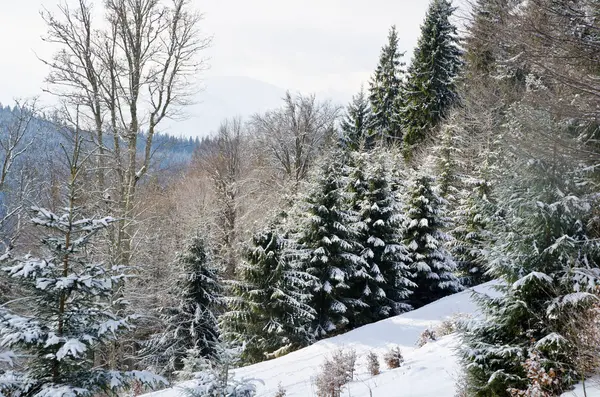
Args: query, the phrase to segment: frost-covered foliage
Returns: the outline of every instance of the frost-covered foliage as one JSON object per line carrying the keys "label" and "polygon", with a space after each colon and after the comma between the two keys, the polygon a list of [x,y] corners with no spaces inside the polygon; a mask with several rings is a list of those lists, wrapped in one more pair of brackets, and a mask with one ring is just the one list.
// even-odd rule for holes
{"label": "frost-covered foliage", "polygon": [[459,182],[460,178],[458,173],[459,159],[461,155],[461,149],[460,149],[462,137],[454,131],[456,127],[450,123],[442,126],[440,143],[433,150],[433,155],[435,159],[437,174],[437,185],[440,195],[451,202],[455,200],[455,196],[459,189]]}
{"label": "frost-covered foliage", "polygon": [[392,347],[384,354],[383,359],[389,369],[393,369],[398,368],[404,363],[404,358],[402,354],[401,349],[397,346]]}
{"label": "frost-covered foliage", "polygon": [[556,395],[554,390],[555,386],[558,382],[555,371],[551,369],[547,372],[542,365],[542,360],[541,355],[537,352],[533,351],[523,365],[524,370],[526,371],[529,384],[527,388],[523,390],[512,388],[508,390],[512,397],[552,397]]}
{"label": "frost-covered foliage", "polygon": [[352,350],[345,351],[340,349],[335,351],[331,357],[327,357],[322,364],[320,373],[316,376],[315,381],[316,391],[318,397],[341,397],[345,385],[353,380],[354,376],[356,361],[356,352]]}
{"label": "frost-covered foliage", "polygon": [[161,368],[164,372],[169,373],[180,370],[183,365],[183,360],[189,350],[194,350],[202,356],[208,357],[213,354],[219,333],[217,323],[217,316],[223,305],[221,281],[217,269],[213,265],[204,238],[196,234],[187,244],[183,252],[178,255],[173,265],[179,270],[178,279],[170,292],[176,304],[171,307],[163,308],[161,317],[165,326],[164,331],[153,338],[149,343],[146,353],[155,359],[153,366]]}
{"label": "frost-covered foliage", "polygon": [[422,347],[427,343],[436,341],[438,337],[437,333],[435,329],[427,328],[420,334],[416,344],[418,347]]}
{"label": "frost-covered foliage", "polygon": [[451,214],[453,227],[450,233],[453,237],[449,242],[449,248],[457,267],[457,271],[461,284],[466,287],[472,287],[490,279],[486,274],[487,268],[487,246],[493,242],[493,236],[489,228],[494,206],[488,199],[488,193],[490,189],[489,183],[485,180],[474,178],[468,178],[465,182],[465,187],[458,195],[458,202]]}
{"label": "frost-covered foliage", "polygon": [[245,259],[239,269],[239,280],[229,282],[232,295],[227,298],[228,308],[221,318],[223,335],[226,339],[245,344],[243,357],[246,362],[258,362],[270,357],[277,356],[307,345],[314,341],[314,337],[310,332],[310,322],[315,318],[315,311],[306,303],[310,301],[310,282],[315,280],[305,273],[293,267],[292,262],[285,256],[286,240],[276,226],[272,225],[256,233],[246,250]]}
{"label": "frost-covered foliage", "polygon": [[111,303],[115,289],[126,277],[125,269],[94,262],[88,257],[86,249],[92,238],[116,220],[110,217],[89,219],[78,218],[78,212],[72,203],[64,215],[57,215],[42,208],[32,207],[32,223],[51,231],[42,241],[43,249],[48,254],[42,258],[31,255],[16,256],[11,253],[3,255],[0,259],[3,274],[10,278],[12,283],[21,287],[27,292],[28,305],[25,307],[14,302],[0,308],[0,346],[15,353],[4,357],[17,362],[14,371],[0,371],[0,394],[14,396],[50,397],[59,396],[74,396],[90,397],[107,392],[114,392],[126,388],[134,381],[152,387],[165,383],[162,379],[144,371],[122,371],[112,370],[96,364],[94,353],[118,339],[120,335],[132,329],[132,319],[120,317],[114,313]]}
{"label": "frost-covered foliage", "polygon": [[243,348],[237,347],[231,347],[218,342],[215,346],[215,351],[210,359],[198,356],[197,351],[191,351],[185,361],[185,365],[180,374],[181,379],[192,379],[183,389],[185,395],[191,397],[251,397],[256,395],[256,383],[261,381],[254,379],[236,379],[232,370],[239,362]]}
{"label": "frost-covered foliage", "polygon": [[374,144],[372,134],[373,117],[368,99],[365,94],[363,86],[359,92],[348,105],[344,116],[341,122],[341,129],[342,133],[341,144],[345,149],[354,151],[371,148]]}
{"label": "frost-covered foliage", "polygon": [[433,0],[430,5],[424,22],[421,28],[421,35],[414,52],[413,58],[407,73],[407,80],[401,95],[404,103],[401,113],[404,131],[404,142],[408,153],[417,144],[426,138],[431,129],[437,126],[446,115],[451,106],[457,102],[457,78],[462,62],[458,41],[456,27],[451,23],[450,19],[455,9],[449,0]]}
{"label": "frost-covered foliage", "polygon": [[407,299],[415,285],[410,279],[409,259],[407,255],[408,249],[403,245],[400,230],[403,220],[398,203],[390,187],[390,175],[378,152],[356,153],[351,155],[351,170],[348,182],[348,188],[351,194],[350,201],[351,208],[358,214],[358,233],[356,240],[362,248],[361,256],[364,260],[350,278],[351,297],[359,302],[352,314],[352,326],[358,326],[383,319],[410,309]]}
{"label": "frost-covered foliage", "polygon": [[400,60],[405,54],[398,51],[398,39],[396,27],[392,26],[389,32],[388,39],[388,43],[382,48],[378,65],[370,81],[369,94],[369,99],[373,116],[372,119],[372,125],[375,138],[379,140],[386,141],[395,142],[402,139],[402,128],[398,117],[399,111],[402,101],[400,94],[402,87],[402,80],[405,72],[403,69],[404,63]]}
{"label": "frost-covered foliage", "polygon": [[372,376],[376,376],[380,374],[380,366],[379,359],[376,353],[372,351],[370,352],[369,352],[366,358],[367,364],[367,371],[368,369],[370,375]]}
{"label": "frost-covered foliage", "polygon": [[452,293],[458,291],[462,288],[454,273],[456,266],[445,245],[449,237],[443,231],[447,222],[444,212],[445,200],[439,196],[433,187],[433,178],[426,175],[417,174],[411,182],[407,198],[404,204],[404,213],[406,218],[404,222],[404,243],[408,249],[408,257],[410,261],[412,281],[417,285],[409,299],[413,307],[419,307]]}
{"label": "frost-covered foliage", "polygon": [[342,162],[338,157],[325,162],[317,176],[315,184],[308,195],[301,204],[298,225],[299,234],[296,239],[299,246],[296,255],[297,268],[308,273],[313,279],[311,283],[311,298],[309,304],[317,313],[311,324],[311,330],[316,337],[322,337],[342,330],[349,325],[349,316],[360,303],[349,297],[349,281],[358,269],[368,266],[365,260],[359,255],[362,248],[356,242],[357,232],[355,228],[357,214],[348,208],[344,189],[345,183],[342,172]]}
{"label": "frost-covered foliage", "polygon": [[471,390],[475,396],[508,396],[508,388],[525,390],[530,383],[522,365],[525,357],[535,350],[541,354],[540,363],[546,371],[553,367],[559,381],[553,388],[553,393],[563,390],[582,377],[577,365],[581,360],[575,347],[579,339],[572,324],[586,317],[598,303],[597,288],[600,278],[600,241],[590,236],[593,213],[589,210],[597,205],[596,198],[583,193],[579,185],[572,182],[578,177],[563,178],[569,168],[561,168],[560,162],[534,161],[521,165],[510,188],[502,191],[503,221],[495,231],[498,241],[489,249],[490,271],[493,276],[505,281],[499,288],[503,294],[495,298],[481,296],[480,301],[486,319],[472,323],[463,333],[464,343],[463,355]]}
{"label": "frost-covered foliage", "polygon": [[467,322],[471,319],[471,315],[464,313],[457,313],[445,319],[435,327],[432,331],[434,337],[442,337],[453,333],[458,331],[464,327]]}

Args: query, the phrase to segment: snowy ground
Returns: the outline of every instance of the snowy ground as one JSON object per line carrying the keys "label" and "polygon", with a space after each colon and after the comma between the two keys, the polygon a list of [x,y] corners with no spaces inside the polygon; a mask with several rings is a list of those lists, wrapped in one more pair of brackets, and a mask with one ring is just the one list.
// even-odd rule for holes
{"label": "snowy ground", "polygon": [[[444,319],[458,313],[468,313],[473,314],[476,310],[476,305],[471,299],[472,291],[468,290],[445,298],[417,310],[354,330],[342,335],[322,341],[308,347],[279,358],[243,368],[235,371],[236,377],[260,379],[263,383],[258,383],[258,397],[274,397],[280,382],[287,391],[286,397],[299,397],[316,396],[312,379],[319,370],[324,358],[337,348],[354,348],[358,354],[357,375],[355,381],[351,383],[343,394],[354,397],[401,397],[405,396],[418,397],[454,397],[454,386],[459,371],[454,349],[458,341],[453,334],[419,348],[414,345],[422,331],[439,323]],[[365,356],[370,350],[374,351],[381,357],[388,348],[394,345],[400,346],[406,360],[401,368],[387,371],[380,358],[383,373],[375,377],[369,376],[366,371]],[[143,397],[183,397],[180,386],[149,394]],[[476,292],[493,293],[489,283],[475,288]]]}
{"label": "snowy ground", "polygon": [[586,380],[585,385],[585,393],[581,384],[576,387],[573,391],[569,392],[563,394],[562,397],[600,397],[600,378],[596,378],[594,379]]}
{"label": "snowy ground", "polygon": [[[320,369],[323,358],[338,348],[354,348],[358,355],[358,368],[356,380],[349,385],[342,396],[361,397],[454,397],[456,380],[460,372],[454,350],[458,342],[455,335],[450,335],[419,348],[414,345],[422,331],[429,327],[433,327],[444,319],[458,313],[476,314],[476,304],[471,300],[472,291],[468,290],[445,298],[417,310],[354,330],[342,335],[325,340],[277,359],[246,367],[235,371],[236,377],[259,379],[263,382],[258,384],[258,397],[274,397],[280,382],[287,392],[286,397],[316,397],[312,379]],[[406,361],[400,369],[386,370],[380,358],[383,373],[375,377],[369,376],[366,371],[365,356],[370,351],[374,351],[381,357],[388,347],[395,345],[400,346]],[[180,386],[148,394],[142,397],[185,397]],[[600,397],[600,379],[586,382],[587,397]],[[492,282],[475,288],[478,293],[495,294],[491,287]],[[566,393],[562,397],[585,397],[580,384],[574,391]]]}

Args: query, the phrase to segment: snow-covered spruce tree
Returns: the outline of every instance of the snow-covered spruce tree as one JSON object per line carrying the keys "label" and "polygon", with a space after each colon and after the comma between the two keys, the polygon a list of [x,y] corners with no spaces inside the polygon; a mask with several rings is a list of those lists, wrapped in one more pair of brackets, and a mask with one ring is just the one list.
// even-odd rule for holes
{"label": "snow-covered spruce tree", "polygon": [[489,188],[488,181],[474,178],[469,178],[464,181],[465,187],[458,195],[458,204],[451,214],[453,227],[450,233],[452,238],[449,242],[449,249],[456,264],[459,280],[464,287],[471,287],[489,280],[489,275],[486,274],[487,268],[487,247],[493,239],[489,228],[490,220],[494,206],[488,200],[486,192]]}
{"label": "snow-covered spruce tree", "polygon": [[371,323],[411,309],[406,302],[412,288],[416,287],[410,280],[410,273],[408,264],[407,249],[402,243],[400,231],[402,220],[396,199],[389,185],[389,174],[381,159],[377,158],[379,153],[374,152],[370,154],[362,153],[355,153],[351,162],[352,166],[348,182],[348,188],[351,194],[350,201],[352,209],[358,213],[358,235],[356,240],[363,248],[361,255],[365,261],[350,278],[351,297],[363,304],[355,309],[350,317],[352,327]]}
{"label": "snow-covered spruce tree", "polygon": [[375,136],[374,138],[381,141],[385,141],[394,142],[402,140],[402,130],[398,120],[399,105],[401,102],[398,98],[401,92],[404,70],[401,68],[405,65],[400,59],[405,55],[398,50],[398,39],[396,27],[392,26],[389,32],[388,39],[388,43],[382,48],[378,65],[370,81],[369,98],[373,115],[372,122]]}
{"label": "snow-covered spruce tree", "polygon": [[598,285],[600,281],[600,241],[590,233],[592,210],[598,204],[595,195],[587,196],[566,168],[540,160],[517,164],[513,173],[519,177],[500,194],[506,226],[496,229],[497,240],[490,248],[491,275],[504,281],[498,288],[502,295],[494,298],[482,296],[478,299],[486,319],[470,325],[463,333],[464,346],[462,353],[467,373],[470,391],[473,396],[509,396],[508,388],[526,390],[529,381],[523,364],[531,353],[539,354],[544,370],[556,372],[558,381],[549,391],[555,396],[585,375],[576,371],[581,358],[576,352],[582,351],[577,324],[598,304]]}
{"label": "snow-covered spruce tree", "polygon": [[65,213],[58,215],[42,208],[33,207],[32,224],[48,230],[48,235],[41,240],[40,257],[29,254],[22,256],[6,253],[0,257],[1,271],[10,279],[12,284],[26,290],[27,305],[21,305],[21,300],[10,302],[0,308],[0,347],[14,353],[16,364],[14,370],[0,371],[0,395],[19,397],[90,397],[108,393],[116,393],[134,383],[153,387],[165,381],[147,371],[120,371],[106,368],[95,361],[95,355],[132,328],[131,318],[122,318],[113,312],[112,300],[116,286],[124,281],[126,269],[95,262],[89,253],[91,240],[116,220],[109,217],[88,219],[83,217],[77,205],[81,192],[78,179],[84,175],[83,167],[84,157],[81,150],[82,138],[74,131],[72,155],[66,156],[70,173],[67,185]]}
{"label": "snow-covered spruce tree", "polygon": [[309,323],[314,319],[314,311],[307,304],[310,298],[309,276],[305,273],[293,268],[291,262],[285,255],[285,239],[276,225],[272,225],[255,234],[245,251],[244,260],[240,266],[238,280],[228,282],[232,294],[227,298],[228,309],[221,318],[224,338],[245,345],[242,358],[248,363],[258,362],[306,346],[315,340],[309,329]]}
{"label": "snow-covered spruce tree", "polygon": [[161,317],[165,327],[164,331],[153,338],[149,343],[146,354],[157,357],[156,365],[161,367],[164,372],[171,373],[182,369],[185,358],[191,351],[200,356],[209,358],[215,353],[215,345],[218,341],[219,337],[217,318],[224,304],[220,277],[216,268],[212,263],[204,238],[198,234],[190,239],[185,248],[177,257],[173,265],[178,269],[179,274],[175,284],[170,292],[176,304],[171,307],[163,308]]}
{"label": "snow-covered spruce tree", "polygon": [[374,144],[372,135],[372,116],[369,102],[365,94],[362,85],[360,92],[353,97],[352,101],[348,104],[346,112],[341,122],[342,138],[342,146],[346,149],[356,151],[363,148],[371,148]]}
{"label": "snow-covered spruce tree", "polygon": [[446,249],[445,245],[449,237],[443,231],[447,223],[447,219],[444,213],[445,201],[432,187],[434,182],[432,177],[419,173],[412,180],[404,206],[405,217],[403,231],[405,245],[408,249],[408,254],[412,275],[412,280],[416,285],[409,301],[412,306],[417,308],[434,301],[449,294],[459,291],[462,287],[453,272],[457,269],[451,256]]}
{"label": "snow-covered spruce tree", "polygon": [[425,139],[431,130],[436,127],[446,115],[451,106],[457,102],[456,80],[461,64],[461,52],[458,46],[456,27],[450,22],[450,18],[455,9],[449,0],[432,0],[421,29],[421,34],[410,66],[407,73],[407,80],[402,92],[403,106],[401,113],[404,133],[405,150],[408,156],[415,146]]}
{"label": "snow-covered spruce tree", "polygon": [[342,161],[335,156],[323,164],[309,193],[300,205],[297,223],[299,232],[296,238],[298,248],[295,254],[298,268],[312,276],[310,305],[316,312],[315,317],[311,324],[311,331],[315,337],[321,338],[341,331],[348,326],[349,321],[348,317],[356,308],[365,304],[350,298],[348,281],[360,267],[367,267],[365,260],[358,255],[362,248],[355,242],[356,234],[355,226],[357,215],[348,207],[345,190],[345,183],[342,172]]}
{"label": "snow-covered spruce tree", "polygon": [[435,164],[437,179],[437,187],[441,196],[452,204],[454,203],[457,194],[460,188],[460,181],[459,168],[460,164],[459,157],[461,153],[460,145],[461,137],[453,130],[457,127],[451,123],[447,123],[442,128],[440,143],[434,149]]}

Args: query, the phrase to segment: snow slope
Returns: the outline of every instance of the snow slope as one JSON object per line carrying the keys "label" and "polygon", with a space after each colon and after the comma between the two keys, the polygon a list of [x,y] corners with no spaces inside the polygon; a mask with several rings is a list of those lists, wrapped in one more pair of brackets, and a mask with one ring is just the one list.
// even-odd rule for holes
{"label": "snow slope", "polygon": [[[350,384],[343,394],[355,397],[368,397],[372,396],[393,397],[409,396],[414,397],[434,396],[439,397],[454,397],[454,385],[458,375],[458,364],[453,350],[458,342],[455,335],[450,335],[419,348],[414,345],[422,331],[439,323],[444,319],[458,313],[476,313],[476,306],[471,298],[472,291],[468,290],[445,298],[414,311],[356,329],[345,334],[321,341],[313,345],[279,358],[239,369],[235,371],[235,377],[259,379],[257,395],[261,397],[274,397],[280,382],[287,391],[286,397],[299,397],[316,396],[312,379],[317,374],[325,357],[338,348],[352,348],[356,350],[358,357],[356,380]],[[400,369],[386,370],[381,358],[389,346],[399,345],[406,361]],[[369,376],[366,371],[365,356],[371,349],[379,355],[383,373],[375,377]],[[143,397],[183,397],[181,385],[173,388],[148,394]],[[495,294],[491,282],[475,288],[478,293]]]}
{"label": "snow slope", "polygon": [[563,394],[562,397],[600,397],[600,378],[595,378],[586,380],[585,385],[585,394],[584,389],[582,384],[577,385],[573,391],[570,391]]}

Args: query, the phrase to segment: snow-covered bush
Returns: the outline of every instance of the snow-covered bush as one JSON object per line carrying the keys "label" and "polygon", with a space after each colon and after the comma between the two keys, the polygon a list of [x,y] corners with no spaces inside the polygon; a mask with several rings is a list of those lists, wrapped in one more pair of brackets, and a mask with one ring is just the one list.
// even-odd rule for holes
{"label": "snow-covered bush", "polygon": [[285,389],[281,383],[280,384],[279,382],[278,387],[276,394],[275,393],[274,397],[285,397],[287,393]]}
{"label": "snow-covered bush", "polygon": [[378,357],[376,353],[372,351],[367,355],[367,368],[369,372],[372,376],[376,376],[380,374],[380,365]]}
{"label": "snow-covered bush", "polygon": [[388,369],[392,369],[399,368],[403,364],[404,360],[401,350],[398,346],[394,346],[387,351],[383,357]]}
{"label": "snow-covered bush", "polygon": [[420,334],[419,338],[416,343],[417,347],[422,347],[426,344],[433,341],[436,341],[438,336],[437,337],[436,330],[428,328],[427,328]]}
{"label": "snow-covered bush", "polygon": [[339,349],[334,352],[331,357],[325,359],[321,367],[321,372],[315,377],[315,385],[317,389],[317,397],[340,397],[345,385],[353,380],[354,376],[356,361],[357,356],[355,350],[350,350],[346,351]]}
{"label": "snow-covered bush", "polygon": [[437,325],[433,331],[435,336],[439,338],[453,333],[458,331],[463,323],[472,317],[469,314],[457,313],[445,319],[438,325]]}

